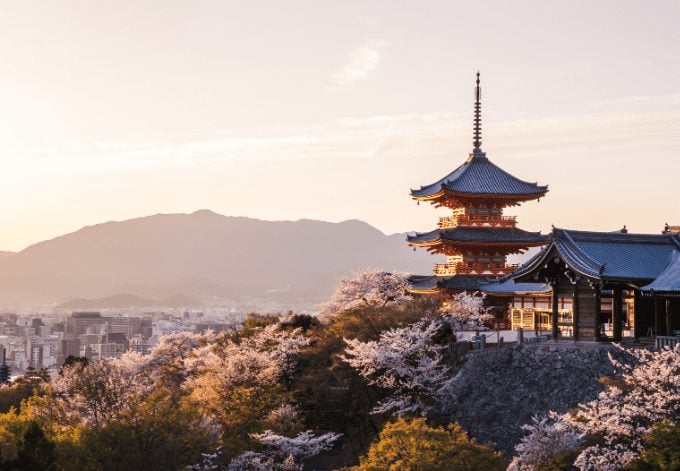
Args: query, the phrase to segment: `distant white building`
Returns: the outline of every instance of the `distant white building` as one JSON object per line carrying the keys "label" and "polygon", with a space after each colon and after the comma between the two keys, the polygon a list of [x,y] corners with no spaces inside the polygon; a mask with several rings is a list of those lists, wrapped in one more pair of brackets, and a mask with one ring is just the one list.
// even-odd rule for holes
{"label": "distant white building", "polygon": [[43,360],[44,346],[40,344],[34,344],[32,343],[30,347],[30,361],[29,359],[30,366],[36,369],[44,368]]}

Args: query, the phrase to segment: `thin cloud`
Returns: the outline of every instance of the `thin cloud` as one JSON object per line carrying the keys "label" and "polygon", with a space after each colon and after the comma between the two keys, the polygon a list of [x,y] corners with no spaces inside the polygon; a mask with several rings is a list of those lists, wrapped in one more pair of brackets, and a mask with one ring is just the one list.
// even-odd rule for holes
{"label": "thin cloud", "polygon": [[[7,149],[4,153],[4,170],[0,177],[0,186],[21,180],[34,182],[39,177],[50,179],[60,176],[109,173],[119,171],[152,171],[172,165],[299,165],[309,161],[317,162],[324,161],[331,166],[348,159],[388,159],[393,165],[399,159],[425,158],[443,154],[464,155],[471,145],[472,127],[470,115],[448,112],[422,113],[349,117],[311,126],[232,130],[230,135],[196,136],[185,140],[108,143],[78,143],[62,147]],[[634,149],[642,147],[664,162],[670,152],[680,145],[680,95],[667,95],[620,101],[598,107],[596,111],[556,115],[527,120],[507,120],[487,123],[488,137],[485,143],[492,155],[510,152],[518,158],[534,158],[536,153],[572,153],[578,150],[585,156],[606,150],[620,150],[622,155],[631,155]],[[60,165],[50,165],[57,158]]]}
{"label": "thin cloud", "polygon": [[342,90],[355,83],[365,79],[371,75],[379,66],[382,59],[382,54],[388,43],[382,40],[371,40],[356,48],[350,52],[347,63],[336,73],[332,75],[330,89],[335,90]]}

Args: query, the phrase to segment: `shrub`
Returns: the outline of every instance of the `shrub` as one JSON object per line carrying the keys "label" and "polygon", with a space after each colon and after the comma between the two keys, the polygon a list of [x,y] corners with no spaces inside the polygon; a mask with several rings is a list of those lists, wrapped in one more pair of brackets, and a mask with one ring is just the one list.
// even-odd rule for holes
{"label": "shrub", "polygon": [[501,454],[486,446],[478,444],[465,433],[458,424],[451,424],[446,428],[428,426],[424,418],[408,419],[400,418],[384,427],[381,433],[380,440],[372,444],[367,455],[356,469],[362,471],[395,470],[456,470],[464,471],[483,470],[492,471],[505,469],[506,463]]}

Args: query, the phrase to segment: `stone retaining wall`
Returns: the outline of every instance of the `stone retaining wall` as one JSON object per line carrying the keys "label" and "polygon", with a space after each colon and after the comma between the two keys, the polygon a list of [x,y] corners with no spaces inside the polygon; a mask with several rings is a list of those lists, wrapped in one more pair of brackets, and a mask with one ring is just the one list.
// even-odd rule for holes
{"label": "stone retaining wall", "polygon": [[524,433],[520,426],[529,423],[534,415],[543,416],[549,411],[565,412],[580,403],[593,400],[604,387],[599,378],[614,375],[616,371],[608,356],[609,351],[619,361],[631,362],[631,358],[619,349],[607,344],[578,345],[568,344],[543,343],[486,350],[469,354],[459,373],[459,377],[449,392],[448,408],[452,421],[458,421],[474,438],[483,443],[492,443],[495,448],[509,455],[513,455],[514,447]]}

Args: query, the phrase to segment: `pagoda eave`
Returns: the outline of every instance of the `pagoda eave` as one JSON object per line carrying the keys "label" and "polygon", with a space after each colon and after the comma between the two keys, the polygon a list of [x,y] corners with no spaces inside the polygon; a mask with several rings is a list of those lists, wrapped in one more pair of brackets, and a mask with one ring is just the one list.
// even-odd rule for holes
{"label": "pagoda eave", "polygon": [[414,275],[409,280],[408,291],[414,294],[430,294],[458,292],[468,291],[471,292],[480,290],[480,286],[487,283],[495,277],[472,275],[462,275],[456,275],[443,277],[434,275],[425,276],[421,275]]}
{"label": "pagoda eave", "polygon": [[448,190],[444,190],[428,195],[414,195],[412,190],[411,196],[413,200],[418,201],[428,202],[438,207],[450,207],[473,202],[489,202],[502,203],[503,206],[516,206],[523,202],[539,199],[544,196],[548,190],[539,193],[523,194],[476,193],[456,192]]}
{"label": "pagoda eave", "polygon": [[445,290],[439,287],[437,287],[430,289],[421,289],[410,287],[408,287],[407,290],[409,293],[414,294],[427,295],[431,295],[441,293],[445,291]]}
{"label": "pagoda eave", "polygon": [[415,247],[428,248],[440,247],[444,246],[474,248],[497,248],[506,247],[515,249],[516,248],[523,249],[521,248],[538,247],[546,244],[546,240],[532,241],[526,241],[510,242],[500,241],[496,242],[466,241],[460,241],[444,239],[436,239],[430,241],[412,242],[408,242],[409,246]]}

